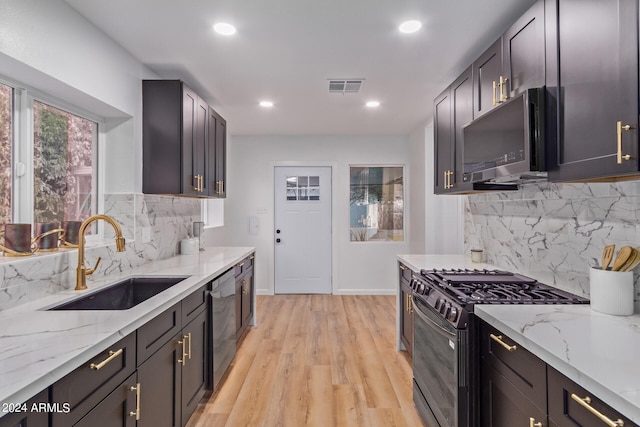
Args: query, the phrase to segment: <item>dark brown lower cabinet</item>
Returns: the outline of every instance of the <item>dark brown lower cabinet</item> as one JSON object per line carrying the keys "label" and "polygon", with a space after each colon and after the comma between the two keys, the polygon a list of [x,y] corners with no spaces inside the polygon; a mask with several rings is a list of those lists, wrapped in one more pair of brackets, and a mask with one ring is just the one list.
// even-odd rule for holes
{"label": "dark brown lower cabinet", "polygon": [[183,346],[177,342],[181,340],[181,335],[177,334],[173,337],[143,363],[138,368],[138,379],[141,385],[141,412],[137,427],[179,427],[181,422],[180,399],[180,389],[182,370],[181,362]]}
{"label": "dark brown lower cabinet", "polygon": [[207,344],[208,330],[208,313],[205,309],[196,318],[183,328],[182,335],[182,339],[187,341],[186,347],[188,355],[182,367],[181,410],[182,425],[184,426],[194,412],[198,404],[206,391],[208,374],[208,348]]}
{"label": "dark brown lower cabinet", "polygon": [[253,315],[253,276],[253,267],[248,268],[244,267],[242,275],[236,275],[236,336],[239,342],[243,337],[252,321]]}
{"label": "dark brown lower cabinet", "polygon": [[524,426],[531,425],[530,422],[533,418],[533,425],[540,427],[547,425],[547,415],[542,411],[520,390],[504,376],[495,369],[485,363],[482,368],[484,376],[481,394],[482,420],[481,425],[487,427],[501,427]]}
{"label": "dark brown lower cabinet", "polygon": [[549,366],[548,371],[549,425],[553,427],[586,427],[602,425],[618,425],[628,427],[638,427],[604,402],[553,368]]}
{"label": "dark brown lower cabinet", "polygon": [[48,427],[49,423],[49,411],[33,411],[32,409],[34,404],[49,403],[49,394],[48,389],[41,392],[25,403],[17,405],[19,407],[11,406],[14,404],[7,402],[2,402],[4,406],[0,409],[7,413],[0,419],[0,427]]}
{"label": "dark brown lower cabinet", "polygon": [[[90,411],[73,426],[76,427],[136,427],[137,395],[138,392],[135,373],[133,374]],[[30,425],[24,427],[30,427]]]}

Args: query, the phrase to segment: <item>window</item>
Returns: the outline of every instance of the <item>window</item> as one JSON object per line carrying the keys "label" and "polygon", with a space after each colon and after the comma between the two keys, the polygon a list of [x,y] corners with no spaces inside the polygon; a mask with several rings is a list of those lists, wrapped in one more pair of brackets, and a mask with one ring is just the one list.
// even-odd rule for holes
{"label": "window", "polygon": [[13,89],[7,85],[0,84],[0,224],[10,222],[11,218],[11,214],[12,168],[12,134],[13,112]]}
{"label": "window", "polygon": [[[50,100],[45,96],[9,83],[0,85],[0,224],[10,222],[30,223],[51,222],[60,223],[66,220],[82,220],[97,212],[98,197],[97,174],[98,168],[97,157],[99,121],[78,114],[71,108]],[[97,229],[94,224],[91,231],[95,233]]]}
{"label": "window", "polygon": [[351,241],[404,241],[404,234],[403,166],[351,166],[350,171],[350,227]]}
{"label": "window", "polygon": [[35,100],[33,105],[34,119],[33,159],[34,163],[34,222],[61,222],[65,220],[83,220],[94,213],[94,204],[96,190],[94,168],[94,149],[97,137],[97,123]]}

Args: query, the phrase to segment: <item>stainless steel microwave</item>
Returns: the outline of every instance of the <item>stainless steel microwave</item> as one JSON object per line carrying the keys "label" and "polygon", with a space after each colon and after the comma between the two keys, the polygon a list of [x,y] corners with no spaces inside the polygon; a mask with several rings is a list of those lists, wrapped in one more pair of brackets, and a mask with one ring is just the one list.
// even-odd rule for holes
{"label": "stainless steel microwave", "polygon": [[546,179],[544,126],[545,88],[533,88],[525,91],[502,104],[463,127],[463,182],[478,183],[486,182],[501,183],[514,183]]}

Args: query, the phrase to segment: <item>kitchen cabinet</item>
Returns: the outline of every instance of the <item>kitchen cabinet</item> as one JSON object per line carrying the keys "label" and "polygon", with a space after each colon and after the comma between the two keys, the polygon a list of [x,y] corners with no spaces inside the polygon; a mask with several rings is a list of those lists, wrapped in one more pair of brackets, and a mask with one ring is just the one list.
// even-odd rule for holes
{"label": "kitchen cabinet", "polygon": [[506,30],[504,34],[474,61],[472,65],[474,77],[474,106],[473,117],[477,118],[496,107],[503,102],[529,88],[545,86],[545,63],[544,0],[539,0]]}
{"label": "kitchen cabinet", "polygon": [[584,427],[598,425],[616,425],[628,427],[639,427],[618,412],[553,368],[548,366],[549,395],[549,427]]}
{"label": "kitchen cabinet", "polygon": [[413,344],[414,316],[412,304],[412,291],[410,284],[413,272],[410,268],[399,262],[399,284],[400,300],[402,304],[399,321],[401,334],[400,339],[402,344],[409,355],[413,356]]}
{"label": "kitchen cabinet", "polygon": [[434,157],[435,161],[434,192],[438,194],[451,193],[458,193],[472,190],[472,185],[468,183],[463,183],[463,126],[473,119],[473,92],[472,69],[470,66],[434,101]]}
{"label": "kitchen cabinet", "polygon": [[198,403],[206,391],[208,370],[208,312],[205,305],[188,324],[181,328],[180,332],[168,338],[166,332],[174,329],[172,319],[177,318],[180,325],[181,314],[186,307],[177,305],[164,312],[139,329],[139,341],[154,343],[153,346],[139,346],[144,353],[139,359],[145,359],[146,348],[155,347],[158,342],[161,346],[138,367],[138,380],[143,388],[142,395],[141,416],[138,426],[184,426],[195,410]]}
{"label": "kitchen cabinet", "polygon": [[255,257],[253,253],[235,266],[236,294],[236,336],[239,342],[244,336],[247,331],[249,326],[253,323],[254,283],[253,264]]}
{"label": "kitchen cabinet", "polygon": [[481,320],[480,333],[481,367],[481,391],[480,395],[481,427],[495,427],[519,425],[528,425],[534,427],[589,427],[599,425],[623,425],[627,427],[638,427],[617,411],[549,365],[516,343],[503,333]]}
{"label": "kitchen cabinet", "polygon": [[136,427],[136,421],[139,410],[139,385],[136,381],[136,375],[134,373],[128,378],[99,403],[73,426],[76,427]]}
{"label": "kitchen cabinet", "polygon": [[634,175],[638,175],[638,99],[638,0],[610,0],[586,3],[579,0],[546,0],[546,22],[547,104],[549,128],[547,132],[551,155],[548,179],[555,181],[589,180]]}
{"label": "kitchen cabinet", "polygon": [[215,190],[209,187],[213,182],[209,178],[210,168],[208,161],[210,136],[208,122],[210,114],[208,104],[183,82],[178,80],[143,80],[143,193],[154,194],[174,194],[206,197]]}
{"label": "kitchen cabinet", "polygon": [[[70,407],[70,412],[58,411],[52,413],[51,419],[52,427],[66,427],[74,425],[91,411],[107,396],[119,387],[126,380],[135,373],[136,365],[136,334],[132,333],[98,354],[81,366],[61,379],[51,386],[51,402],[68,403]],[[112,402],[118,406],[127,399],[121,394],[122,400]]]}
{"label": "kitchen cabinet", "polygon": [[482,322],[480,330],[481,376],[481,391],[480,395],[481,419],[481,425],[488,427],[506,427],[516,425],[527,425],[532,418],[534,426],[538,421],[547,426],[547,397],[546,364],[534,355],[513,342],[508,336]]}
{"label": "kitchen cabinet", "polygon": [[208,114],[208,145],[207,147],[208,153],[207,157],[208,161],[207,168],[208,192],[209,196],[220,198],[226,198],[226,120],[216,112],[213,108],[209,107]]}
{"label": "kitchen cabinet", "polygon": [[[34,404],[49,403],[49,390],[44,390],[26,402],[17,404],[6,402],[2,402],[2,406],[0,410],[4,411],[5,415],[0,420],[0,427],[48,427],[49,423],[49,411],[33,411],[32,409]],[[61,410],[65,409],[61,407]]]}

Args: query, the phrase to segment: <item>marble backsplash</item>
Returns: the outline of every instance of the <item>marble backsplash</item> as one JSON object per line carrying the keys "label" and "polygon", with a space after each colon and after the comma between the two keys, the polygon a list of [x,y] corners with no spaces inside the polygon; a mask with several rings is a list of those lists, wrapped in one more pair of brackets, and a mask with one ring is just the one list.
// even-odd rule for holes
{"label": "marble backsplash", "polygon": [[[486,193],[465,196],[465,251],[475,248],[483,249],[486,262],[511,271],[516,271],[575,294],[589,296],[589,266],[599,266],[603,249],[606,244],[615,244],[617,249],[625,245],[640,246],[640,181],[611,183],[580,183],[562,184],[544,183],[523,185],[519,191]],[[636,312],[640,312],[640,293],[639,276],[635,274],[635,298]]]}
{"label": "marble backsplash", "polygon": [[[104,244],[87,246],[85,255],[86,266],[94,265],[98,257],[103,258],[94,276],[104,276],[116,271],[121,272],[146,263],[171,257],[179,254],[179,242],[191,234],[193,221],[200,221],[201,212],[200,201],[192,198],[138,194],[111,194],[105,196],[105,214],[113,217],[120,224],[127,243],[125,252],[117,253],[113,241],[114,232],[108,225],[104,227]],[[38,253],[32,256],[22,258],[0,257],[0,310],[10,308],[75,286],[75,270],[77,266],[77,249],[65,249],[54,253]],[[141,233],[145,227],[151,231],[151,240],[147,243],[142,243]]]}

